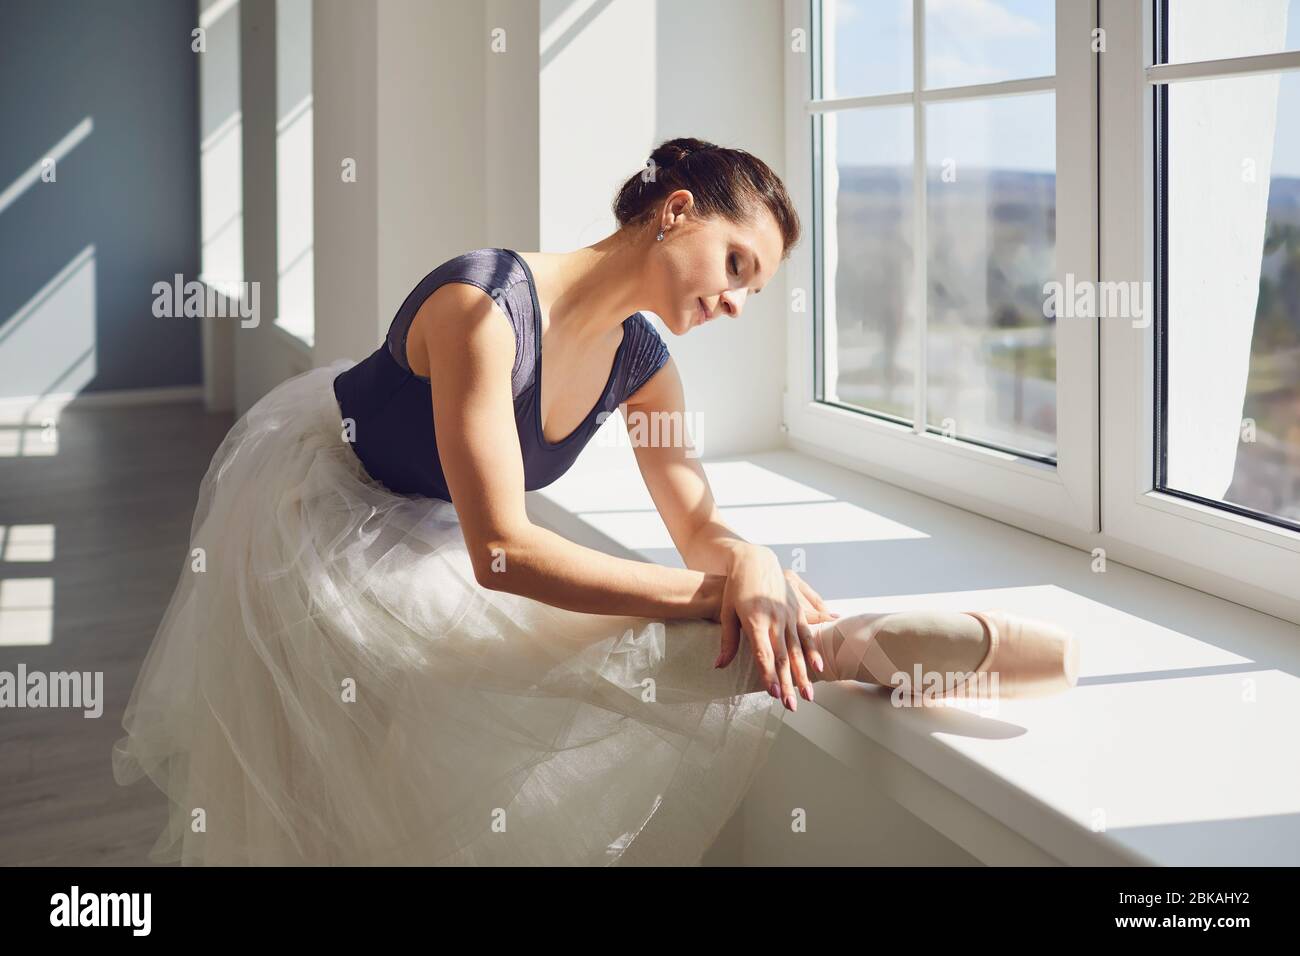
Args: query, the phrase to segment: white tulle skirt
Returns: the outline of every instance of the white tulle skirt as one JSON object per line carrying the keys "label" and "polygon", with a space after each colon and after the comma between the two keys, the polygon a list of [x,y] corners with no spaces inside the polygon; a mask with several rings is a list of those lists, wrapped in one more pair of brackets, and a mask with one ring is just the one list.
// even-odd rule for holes
{"label": "white tulle skirt", "polygon": [[344,440],[332,379],[353,362],[343,360],[296,376],[273,389],[232,426],[200,485],[188,557],[124,713],[125,734],[113,747],[114,776],[123,785],[147,775],[170,800],[169,822],[149,858],[191,864],[394,864],[521,865],[696,864],[729,818],[767,755],[786,711],[764,691],[752,655],[744,648],[728,669],[714,670],[720,627],[706,620],[672,621],[571,612],[477,585],[452,503],[393,493],[370,477]]}

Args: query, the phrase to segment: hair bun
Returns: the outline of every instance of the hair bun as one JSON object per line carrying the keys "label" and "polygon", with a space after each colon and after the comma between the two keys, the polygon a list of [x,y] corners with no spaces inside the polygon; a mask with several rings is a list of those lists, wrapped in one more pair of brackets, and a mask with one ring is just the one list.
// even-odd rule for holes
{"label": "hair bun", "polygon": [[687,158],[697,153],[716,148],[712,143],[689,137],[681,137],[663,142],[650,156],[656,165],[663,168],[669,168],[683,161]]}

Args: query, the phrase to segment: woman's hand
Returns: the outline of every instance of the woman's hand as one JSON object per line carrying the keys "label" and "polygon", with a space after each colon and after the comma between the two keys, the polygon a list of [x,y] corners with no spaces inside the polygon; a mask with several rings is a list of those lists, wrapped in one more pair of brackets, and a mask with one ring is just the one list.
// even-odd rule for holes
{"label": "woman's hand", "polygon": [[834,618],[818,594],[792,571],[783,570],[775,554],[767,547],[753,546],[736,553],[724,589],[721,608],[722,648],[715,666],[726,667],[739,651],[742,632],[748,637],[770,693],[795,711],[794,686],[809,702],[814,698],[807,664],[810,660],[820,673],[825,667],[813,640],[809,625]]}

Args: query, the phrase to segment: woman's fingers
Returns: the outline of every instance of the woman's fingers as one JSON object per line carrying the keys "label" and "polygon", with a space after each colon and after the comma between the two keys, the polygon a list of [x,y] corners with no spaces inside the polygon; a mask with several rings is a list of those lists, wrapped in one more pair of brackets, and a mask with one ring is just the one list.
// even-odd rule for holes
{"label": "woman's fingers", "polygon": [[[786,638],[795,662],[794,675],[801,694],[808,700],[812,700],[812,682],[810,678],[811,670],[820,660],[811,628],[807,622],[810,617],[821,618],[817,611],[809,605],[799,588],[803,583],[794,572],[787,572],[787,581]],[[817,592],[811,592],[815,598]]]}
{"label": "woman's fingers", "polygon": [[[760,616],[750,619],[744,630],[750,641],[757,664],[762,677],[764,686],[773,697],[780,698],[779,688],[780,683],[776,657],[770,642],[767,638],[767,621]],[[778,688],[777,692],[773,693],[773,688]]]}
{"label": "woman's fingers", "polygon": [[779,620],[771,620],[769,626],[769,640],[776,656],[776,666],[780,687],[780,698],[787,708],[793,711],[797,709],[795,698],[796,691],[791,672],[791,656],[786,637],[786,626]]}
{"label": "woman's fingers", "polygon": [[808,673],[811,665],[806,658],[804,645],[799,629],[799,624],[797,620],[790,623],[785,631],[791,665],[792,677],[800,695],[811,702],[812,698],[812,683]]}
{"label": "woman's fingers", "polygon": [[729,665],[736,655],[741,641],[741,627],[733,605],[728,601],[724,601],[721,616],[721,645],[718,657],[715,663],[715,668],[724,668]]}
{"label": "woman's fingers", "polygon": [[802,610],[809,624],[818,623],[837,619],[838,615],[830,611],[819,609],[810,602],[801,594],[800,597]]}
{"label": "woman's fingers", "polygon": [[[805,660],[811,663],[818,673],[824,672],[825,662],[813,634],[810,624],[815,622],[810,622],[804,617],[799,620],[796,627],[800,642],[804,650]],[[811,685],[809,689],[811,695]]]}

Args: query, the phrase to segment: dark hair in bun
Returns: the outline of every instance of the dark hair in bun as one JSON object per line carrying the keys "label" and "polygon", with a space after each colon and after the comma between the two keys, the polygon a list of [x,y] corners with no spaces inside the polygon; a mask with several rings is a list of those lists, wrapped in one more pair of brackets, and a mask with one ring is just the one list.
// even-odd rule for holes
{"label": "dark hair in bun", "polygon": [[621,227],[639,228],[652,220],[669,194],[679,189],[687,189],[692,193],[698,214],[705,218],[724,218],[737,223],[752,221],[764,207],[771,212],[783,236],[783,256],[799,241],[801,229],[798,215],[782,181],[766,163],[744,150],[725,147],[691,137],[666,140],[653,150],[644,170],[630,177],[619,191],[612,208]]}

